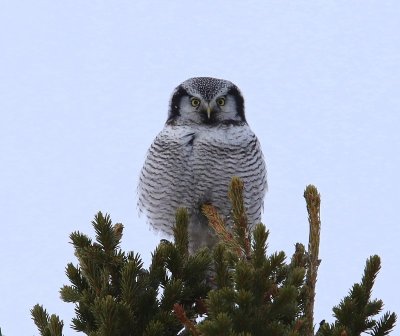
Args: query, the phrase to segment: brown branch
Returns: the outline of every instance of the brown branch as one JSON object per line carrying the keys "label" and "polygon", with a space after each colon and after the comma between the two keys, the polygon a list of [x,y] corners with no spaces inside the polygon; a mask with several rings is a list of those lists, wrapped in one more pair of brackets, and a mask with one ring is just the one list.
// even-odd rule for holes
{"label": "brown branch", "polygon": [[218,213],[215,207],[206,203],[202,208],[203,213],[207,218],[211,227],[213,228],[219,239],[225,243],[228,247],[234,251],[240,256],[241,254],[241,249],[239,244],[234,238],[232,234],[227,227],[222,217]]}
{"label": "brown branch", "polygon": [[187,330],[191,331],[194,336],[199,336],[201,335],[198,331],[195,325],[191,320],[187,318],[185,311],[182,305],[181,305],[177,303],[175,305],[174,303],[173,309],[175,314],[179,320],[185,327]]}

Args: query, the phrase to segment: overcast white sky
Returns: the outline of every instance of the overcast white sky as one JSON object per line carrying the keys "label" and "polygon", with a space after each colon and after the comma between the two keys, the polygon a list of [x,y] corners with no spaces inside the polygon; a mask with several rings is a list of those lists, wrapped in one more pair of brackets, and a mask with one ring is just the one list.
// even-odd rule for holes
{"label": "overcast white sky", "polygon": [[194,76],[212,76],[231,80],[241,88],[245,98],[248,123],[259,137],[268,165],[269,186],[263,219],[270,231],[269,252],[282,249],[290,256],[296,242],[308,243],[308,226],[303,191],[307,184],[315,184],[322,195],[321,263],[317,288],[316,321],[332,321],[331,310],[361,277],[366,259],[373,254],[381,255],[383,267],[376,281],[374,296],[384,300],[385,309],[400,313],[399,275],[399,246],[400,62],[400,1],[210,1],[195,2],[181,1],[29,1],[0,1],[0,206],[1,214],[0,253],[0,326],[5,336],[38,334],[28,312],[34,304],[41,303],[52,313],[58,313],[65,323],[64,335],[76,334],[68,327],[73,316],[73,305],[59,300],[59,287],[68,283],[64,271],[67,263],[75,260],[68,236],[75,229],[94,236],[90,222],[98,210],[110,213],[114,221],[125,223],[123,249],[141,253],[147,263],[159,239],[137,215],[135,191],[139,172],[148,147],[165,122],[170,94],[181,81]]}

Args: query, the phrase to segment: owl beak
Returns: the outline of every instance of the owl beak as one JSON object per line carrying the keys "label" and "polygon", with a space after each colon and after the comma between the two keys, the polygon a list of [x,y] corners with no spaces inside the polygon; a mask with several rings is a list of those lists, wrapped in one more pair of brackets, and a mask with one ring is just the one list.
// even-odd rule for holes
{"label": "owl beak", "polygon": [[208,104],[207,107],[207,115],[208,119],[210,119],[211,113],[211,108]]}

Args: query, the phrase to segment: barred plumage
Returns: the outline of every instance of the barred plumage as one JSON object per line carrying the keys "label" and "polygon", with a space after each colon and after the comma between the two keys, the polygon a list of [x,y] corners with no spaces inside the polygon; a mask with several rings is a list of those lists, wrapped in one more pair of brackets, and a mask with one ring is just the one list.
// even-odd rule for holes
{"label": "barred plumage", "polygon": [[244,113],[244,101],[239,89],[229,81],[205,77],[189,79],[176,88],[171,99],[168,119],[164,128],[155,139],[148,152],[140,177],[138,189],[139,198],[138,205],[140,210],[145,212],[152,227],[168,235],[172,235],[176,209],[180,207],[187,207],[190,217],[189,230],[190,246],[191,252],[202,246],[212,247],[214,243],[214,236],[208,227],[206,219],[201,212],[201,206],[205,203],[212,203],[225,217],[229,218],[230,206],[227,194],[231,176],[238,176],[243,180],[245,188],[244,193],[245,202],[250,224],[260,223],[263,200],[267,188],[266,167],[258,139],[247,124]]}

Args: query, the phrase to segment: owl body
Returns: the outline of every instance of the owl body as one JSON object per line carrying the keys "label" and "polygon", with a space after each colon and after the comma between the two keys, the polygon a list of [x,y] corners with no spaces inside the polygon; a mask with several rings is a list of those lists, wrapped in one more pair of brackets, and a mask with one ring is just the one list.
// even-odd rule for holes
{"label": "owl body", "polygon": [[[207,95],[199,89],[191,91],[185,88],[185,82],[176,89],[171,100],[169,117],[167,123],[151,145],[141,173],[138,187],[139,201],[139,209],[145,212],[151,227],[172,236],[176,210],[179,206],[187,208],[189,213],[189,232],[190,250],[194,251],[202,246],[212,247],[215,242],[214,233],[209,229],[207,221],[201,210],[203,204],[213,204],[228,221],[231,207],[228,197],[228,187],[233,176],[239,176],[244,183],[244,196],[249,222],[253,224],[260,222],[264,195],[267,189],[266,168],[259,142],[244,119],[244,114],[237,113],[237,109],[244,105],[233,94],[241,94],[231,82],[204,77],[200,77],[201,83],[209,81],[220,81],[224,84],[210,90],[216,93]],[[211,102],[219,97],[225,98],[220,108]],[[194,97],[205,102],[203,108],[200,104],[190,102]],[[229,91],[230,87],[234,88],[231,97]],[[228,105],[226,111],[222,108]]]}

